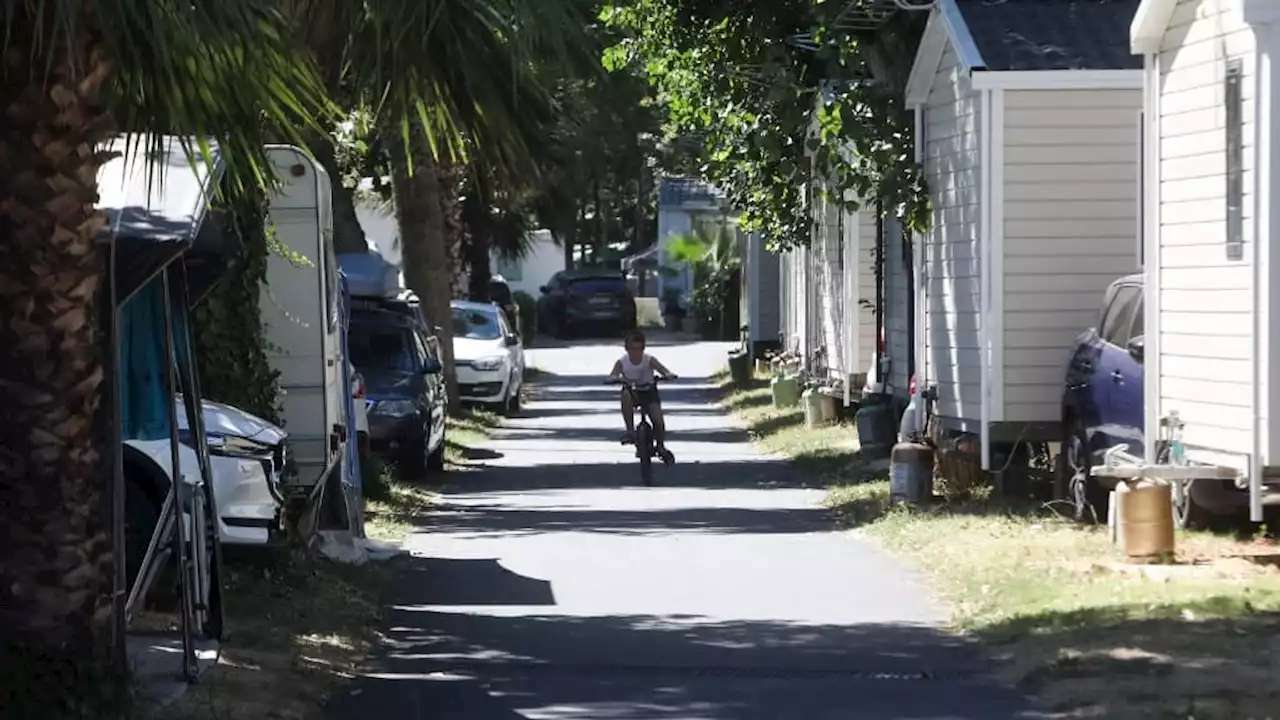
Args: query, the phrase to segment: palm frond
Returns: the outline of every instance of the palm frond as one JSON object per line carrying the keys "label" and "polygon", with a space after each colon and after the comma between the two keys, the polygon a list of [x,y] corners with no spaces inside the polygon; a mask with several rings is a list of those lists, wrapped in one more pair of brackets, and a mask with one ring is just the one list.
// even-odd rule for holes
{"label": "palm frond", "polygon": [[518,174],[534,171],[527,154],[532,139],[527,130],[552,116],[555,106],[552,88],[536,69],[548,62],[584,62],[589,54],[579,41],[585,32],[588,4],[582,0],[367,0],[362,3],[340,3],[338,26],[354,28],[342,53],[344,85],[358,89],[362,100],[380,115],[402,125],[404,135],[409,121],[421,122],[436,153],[458,163],[477,151],[484,153],[490,166]]}
{"label": "palm frond", "polygon": [[215,143],[235,187],[266,184],[271,176],[264,147],[270,140],[302,143],[302,130],[328,125],[333,108],[309,54],[298,42],[272,0],[224,0],[195,3],[172,0],[42,0],[33,8],[31,0],[2,0],[5,29],[3,50],[8,51],[18,32],[31,44],[32,58],[25,68],[33,74],[46,72],[66,48],[92,47],[112,70],[106,98],[117,130],[150,133],[148,153],[162,149],[162,133],[190,139],[183,144],[190,162],[209,161]]}

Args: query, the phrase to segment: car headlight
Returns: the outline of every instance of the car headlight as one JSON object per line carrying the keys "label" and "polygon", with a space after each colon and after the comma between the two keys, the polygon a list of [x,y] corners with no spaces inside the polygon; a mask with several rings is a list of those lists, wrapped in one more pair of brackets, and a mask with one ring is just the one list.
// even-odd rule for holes
{"label": "car headlight", "polygon": [[[206,435],[206,447],[211,455],[253,460],[270,459],[274,448],[263,443],[234,435],[223,435],[210,433]],[[187,430],[179,430],[179,441],[183,444],[194,449],[196,446],[193,435]]]}
{"label": "car headlight", "polygon": [[503,356],[494,356],[496,357],[484,358],[471,362],[473,368],[479,371],[492,371],[500,369],[505,359]]}
{"label": "car headlight", "polygon": [[391,417],[402,417],[413,415],[416,411],[416,407],[413,401],[409,400],[384,400],[376,402],[372,409],[373,414]]}

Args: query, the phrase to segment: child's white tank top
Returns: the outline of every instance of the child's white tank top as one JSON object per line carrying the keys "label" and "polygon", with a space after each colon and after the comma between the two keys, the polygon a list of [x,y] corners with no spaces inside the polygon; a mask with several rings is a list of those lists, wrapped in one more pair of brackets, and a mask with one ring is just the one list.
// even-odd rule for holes
{"label": "child's white tank top", "polygon": [[621,359],[622,375],[629,381],[638,385],[644,385],[653,384],[654,380],[654,374],[651,363],[651,359],[649,355],[645,354],[638,363],[632,363],[629,355],[624,354]]}

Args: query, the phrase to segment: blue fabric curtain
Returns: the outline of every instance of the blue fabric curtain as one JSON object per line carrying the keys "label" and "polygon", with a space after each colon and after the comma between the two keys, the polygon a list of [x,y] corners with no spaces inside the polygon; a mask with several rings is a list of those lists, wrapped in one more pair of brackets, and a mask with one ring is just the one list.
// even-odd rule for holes
{"label": "blue fabric curtain", "polygon": [[120,393],[122,420],[122,437],[126,440],[157,440],[170,438],[170,416],[173,400],[166,384],[166,356],[163,330],[165,297],[162,276],[157,275],[122,306],[119,311],[120,366]]}

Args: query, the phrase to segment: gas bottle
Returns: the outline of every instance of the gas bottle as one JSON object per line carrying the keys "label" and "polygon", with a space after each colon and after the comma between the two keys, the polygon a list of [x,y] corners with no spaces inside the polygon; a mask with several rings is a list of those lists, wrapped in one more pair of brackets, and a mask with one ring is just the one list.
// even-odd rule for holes
{"label": "gas bottle", "polygon": [[908,441],[897,443],[892,449],[890,455],[890,502],[899,502],[912,505],[926,503],[931,500],[933,493],[934,452],[931,446],[921,442]]}
{"label": "gas bottle", "polygon": [[785,408],[795,406],[799,399],[799,392],[798,377],[794,375],[784,374],[775,377],[770,383],[772,400],[775,408]]}
{"label": "gas bottle", "polygon": [[804,409],[805,424],[807,428],[814,428],[829,424],[834,421],[834,399],[830,397],[816,388],[809,388],[802,394],[802,402]]}

